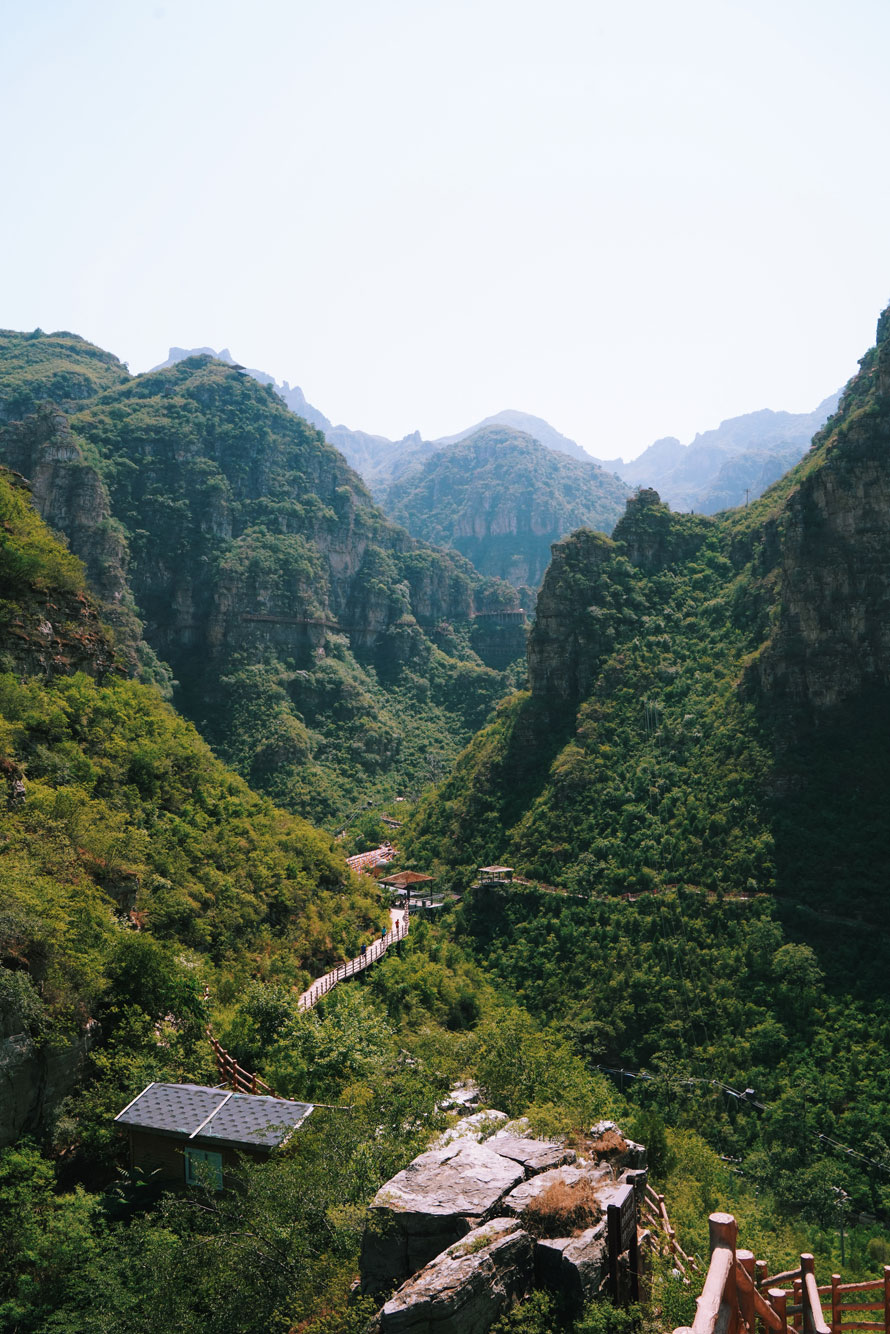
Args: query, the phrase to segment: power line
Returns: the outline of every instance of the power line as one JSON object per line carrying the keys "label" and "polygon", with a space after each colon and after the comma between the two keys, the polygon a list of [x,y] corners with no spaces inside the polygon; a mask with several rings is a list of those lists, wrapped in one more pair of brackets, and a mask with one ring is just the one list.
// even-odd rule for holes
{"label": "power line", "polygon": [[[766,1111],[770,1105],[762,1102],[754,1097],[752,1089],[739,1090],[725,1084],[721,1080],[690,1076],[677,1082],[683,1086],[702,1085],[717,1087],[740,1102],[752,1107],[758,1111]],[[876,1169],[890,1173],[890,1162],[875,1160],[821,1132],[815,1130],[813,1134],[815,1139],[830,1146],[848,1157],[856,1159]],[[653,1081],[658,1077],[643,1071],[634,1071],[597,1064],[596,1068],[605,1073],[625,1079],[639,1079],[645,1081]]]}

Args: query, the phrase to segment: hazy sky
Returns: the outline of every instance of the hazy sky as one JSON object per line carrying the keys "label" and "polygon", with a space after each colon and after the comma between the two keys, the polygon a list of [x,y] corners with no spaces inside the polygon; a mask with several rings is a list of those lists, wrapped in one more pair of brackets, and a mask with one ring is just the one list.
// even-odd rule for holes
{"label": "hazy sky", "polygon": [[450,433],[506,406],[536,413],[601,457],[635,454],[660,434],[688,439],[726,417],[765,406],[808,411],[846,379],[873,340],[876,317],[889,297],[890,4],[885,0],[470,0],[0,0],[0,114],[3,124],[0,226],[0,326],[78,331],[143,371],[164,358],[170,344],[228,346],[239,360],[297,384],[334,421],[396,437],[418,428],[427,437]]}

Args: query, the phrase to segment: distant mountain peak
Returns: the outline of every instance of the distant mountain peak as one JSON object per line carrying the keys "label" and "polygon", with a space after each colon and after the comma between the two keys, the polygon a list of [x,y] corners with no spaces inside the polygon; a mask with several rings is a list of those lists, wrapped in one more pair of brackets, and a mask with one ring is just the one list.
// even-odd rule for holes
{"label": "distant mountain peak", "polygon": [[559,432],[544,419],[532,414],[509,408],[504,409],[457,433],[433,441],[434,446],[441,447],[456,443],[473,435],[479,430],[492,426],[506,426],[522,432],[546,447],[586,461],[600,462],[575,441]]}

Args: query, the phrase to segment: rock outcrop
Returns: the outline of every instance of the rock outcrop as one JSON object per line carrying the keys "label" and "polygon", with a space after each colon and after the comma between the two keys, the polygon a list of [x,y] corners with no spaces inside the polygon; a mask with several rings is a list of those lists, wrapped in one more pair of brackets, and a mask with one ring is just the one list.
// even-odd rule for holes
{"label": "rock outcrop", "polygon": [[575,1236],[566,1238],[539,1238],[535,1246],[535,1285],[560,1293],[571,1308],[577,1310],[599,1293],[608,1273],[608,1252],[605,1220]]}
{"label": "rock outcrop", "polygon": [[803,707],[816,718],[867,688],[890,685],[890,483],[886,462],[890,445],[890,307],[878,322],[877,344],[862,360],[860,372],[846,388],[837,414],[815,441],[810,455],[786,481],[791,484],[780,513],[767,520],[760,550],[762,566],[775,559],[776,625],[753,669],[763,695],[784,707]]}
{"label": "rock outcrop", "polygon": [[468,1233],[462,1240],[448,1248],[398,1290],[384,1305],[375,1323],[382,1334],[484,1334],[501,1315],[530,1294],[533,1285],[534,1265],[532,1238],[512,1219],[498,1218]]}
{"label": "rock outcrop", "polygon": [[470,1139],[462,1138],[447,1146],[424,1153],[378,1191],[370,1207],[371,1217],[364,1233],[361,1256],[362,1290],[377,1291],[416,1272],[447,1247],[494,1213],[502,1199],[524,1176],[523,1167]]}
{"label": "rock outcrop", "polygon": [[[361,1291],[385,1294],[398,1282],[400,1287],[385,1302],[375,1322],[378,1333],[419,1334],[484,1334],[501,1313],[537,1285],[558,1290],[576,1310],[600,1291],[608,1267],[606,1215],[610,1202],[619,1205],[627,1194],[626,1177],[644,1174],[645,1148],[626,1139],[611,1121],[594,1126],[583,1158],[563,1143],[535,1138],[525,1120],[509,1122],[480,1144],[477,1140],[503,1112],[482,1112],[463,1119],[447,1133],[451,1141],[419,1156],[380,1190],[370,1206],[361,1253]],[[615,1165],[621,1158],[637,1164],[617,1182]]]}

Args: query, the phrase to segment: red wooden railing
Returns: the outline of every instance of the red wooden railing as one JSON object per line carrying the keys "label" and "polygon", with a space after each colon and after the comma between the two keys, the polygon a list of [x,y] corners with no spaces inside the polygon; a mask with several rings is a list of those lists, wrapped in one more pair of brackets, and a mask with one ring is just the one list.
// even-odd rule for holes
{"label": "red wooden railing", "polygon": [[221,1082],[238,1092],[277,1097],[271,1087],[254,1073],[247,1072],[221,1045],[208,1028],[207,1035],[215,1055]]}
{"label": "red wooden railing", "polygon": [[699,1272],[699,1265],[696,1259],[686,1254],[680,1246],[676,1238],[676,1234],[669,1217],[664,1196],[655,1192],[647,1182],[643,1190],[640,1213],[641,1222],[646,1227],[649,1249],[659,1256],[670,1258],[672,1267],[676,1269],[684,1285],[690,1285],[692,1274]]}
{"label": "red wooden railing", "polygon": [[[890,1266],[885,1266],[882,1278],[844,1284],[836,1273],[827,1286],[816,1284],[814,1256],[802,1253],[800,1268],[768,1276],[765,1261],[756,1261],[752,1252],[736,1248],[737,1222],[730,1214],[714,1213],[709,1218],[711,1259],[693,1326],[676,1330],[673,1334],[755,1334],[755,1326],[781,1334],[842,1334],[846,1331],[863,1330],[890,1334]],[[867,1321],[848,1317],[880,1311],[882,1319]],[[879,1294],[878,1300],[859,1300],[869,1293]],[[830,1305],[831,1319],[826,1320],[822,1307]],[[856,1301],[844,1300],[852,1294]]]}
{"label": "red wooden railing", "polygon": [[[298,1000],[298,1008],[303,1011],[310,1009],[339,982],[355,976],[384,955],[390,946],[405,938],[409,930],[409,912],[405,910],[401,919],[397,920],[390,931],[384,933],[357,957],[342,964],[314,981]],[[222,1046],[208,1027],[206,1033],[215,1056],[221,1082],[238,1092],[278,1097],[272,1088],[258,1076],[245,1070]]]}

